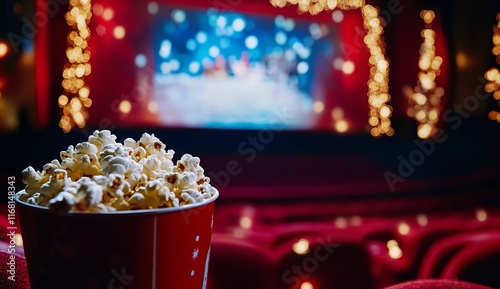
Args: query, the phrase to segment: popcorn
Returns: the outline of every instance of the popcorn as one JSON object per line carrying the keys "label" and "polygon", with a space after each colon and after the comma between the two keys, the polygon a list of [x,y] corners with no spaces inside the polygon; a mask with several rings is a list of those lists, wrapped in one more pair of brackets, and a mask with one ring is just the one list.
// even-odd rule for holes
{"label": "popcorn", "polygon": [[158,175],[158,173],[161,169],[161,161],[159,160],[157,155],[148,155],[147,157],[143,158],[140,160],[140,164],[142,164],[143,168],[143,173],[152,177],[152,178],[156,178]]}
{"label": "popcorn", "polygon": [[181,197],[184,201],[184,203],[189,204],[197,203],[198,202],[202,202],[204,199],[204,197],[198,190],[189,188],[187,189],[182,190]]}
{"label": "popcorn", "polygon": [[210,199],[218,194],[218,190],[210,185],[210,179],[204,175],[204,171],[200,164],[200,158],[185,154],[174,163],[173,159],[175,152],[170,149],[153,134],[143,133],[138,141],[127,137],[123,143],[116,142],[116,136],[105,130],[97,130],[85,141],[69,147],[60,153],[60,160],[54,160],[44,165],[42,171],[37,171],[30,166],[22,171],[25,190],[18,193],[19,200],[33,205],[44,206],[60,214],[71,212],[96,212],[103,213],[116,211],[176,207],[203,202]]}
{"label": "popcorn", "polygon": [[54,198],[49,201],[48,205],[49,209],[50,209],[57,212],[66,212],[70,210],[71,208],[77,204],[76,196],[75,195],[71,193],[66,191],[62,191]]}
{"label": "popcorn", "polygon": [[[70,181],[67,176],[67,171],[62,169],[53,169],[55,170],[51,170],[51,173],[49,177],[49,181],[41,185],[40,188],[39,192],[43,195],[50,199],[51,198],[52,198],[66,186],[69,182]],[[44,203],[40,203],[40,205],[45,205]]]}
{"label": "popcorn", "polygon": [[106,145],[110,144],[112,145],[116,144],[116,136],[111,134],[111,132],[107,130],[101,130],[103,131],[96,130],[93,134],[89,136],[88,141],[93,144],[98,148],[98,152],[100,152],[101,148]]}
{"label": "popcorn", "polygon": [[22,181],[25,185],[26,183],[25,192],[30,196],[31,196],[38,191],[39,191],[41,184],[41,173],[40,173],[36,171],[30,166],[28,167],[22,171]]}
{"label": "popcorn", "polygon": [[100,167],[97,156],[98,148],[94,145],[88,142],[79,143],[76,147],[69,146],[67,150],[60,153],[61,161],[60,167],[68,171],[68,176],[72,179],[78,179],[84,176],[91,176],[99,174]]}
{"label": "popcorn", "polygon": [[79,211],[84,211],[91,207],[98,204],[102,202],[103,192],[103,188],[94,181],[87,177],[83,177],[77,181],[80,185],[78,189],[76,195],[76,199],[79,201],[75,204]]}

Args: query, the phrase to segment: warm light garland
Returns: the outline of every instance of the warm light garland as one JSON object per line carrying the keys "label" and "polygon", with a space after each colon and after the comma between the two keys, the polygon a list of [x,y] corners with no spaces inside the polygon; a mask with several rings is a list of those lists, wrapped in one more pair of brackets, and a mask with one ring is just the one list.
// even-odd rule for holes
{"label": "warm light garland", "polygon": [[[499,102],[498,103],[500,107],[500,72],[498,68],[492,68],[486,72],[484,76],[488,82],[485,86],[485,91],[493,94],[494,99]],[[493,42],[494,46],[492,52],[496,57],[496,63],[500,66],[500,12],[497,15],[498,24],[493,28]],[[500,112],[494,110],[489,112],[489,119],[500,122]]]}
{"label": "warm light garland", "polygon": [[406,89],[405,93],[409,100],[410,107],[407,113],[409,116],[415,118],[418,123],[417,133],[418,137],[425,139],[434,135],[437,131],[436,127],[441,111],[441,98],[444,93],[444,89],[436,86],[435,78],[440,74],[440,67],[442,63],[442,57],[436,56],[435,39],[436,34],[432,27],[435,17],[435,13],[430,10],[423,10],[420,15],[424,22],[426,27],[420,32],[423,40],[420,51],[418,82],[414,89]]}
{"label": "warm light garland", "polygon": [[[7,55],[9,51],[9,47],[5,41],[0,40],[0,59],[5,58]],[[4,79],[0,79],[0,101],[2,98],[2,89],[4,88],[5,84],[5,83]]]}
{"label": "warm light garland", "polygon": [[92,16],[91,9],[91,0],[69,0],[69,10],[65,15],[66,21],[70,29],[67,38],[68,44],[68,48],[66,49],[67,63],[64,68],[62,86],[64,90],[63,94],[58,98],[58,104],[62,109],[63,114],[58,124],[64,132],[68,132],[76,126],[82,128],[86,125],[86,121],[88,117],[87,109],[91,106],[92,102],[89,97],[90,91],[89,87],[85,85],[84,78],[91,73],[90,56],[90,52],[88,49],[88,41],[90,34],[89,23]]}
{"label": "warm light garland", "polygon": [[370,78],[368,82],[368,102],[370,107],[369,116],[369,123],[372,127],[370,132],[372,136],[379,136],[385,134],[389,136],[393,135],[394,131],[391,125],[390,118],[392,114],[392,107],[386,103],[390,102],[389,87],[389,62],[386,57],[385,52],[385,42],[382,35],[384,31],[382,25],[379,15],[379,10],[373,6],[369,5],[364,5],[361,10],[363,16],[364,26],[367,31],[364,41],[371,54],[369,59],[370,69]]}
{"label": "warm light garland", "polygon": [[385,42],[383,36],[383,30],[381,18],[379,16],[379,9],[371,5],[367,5],[364,0],[269,0],[274,7],[284,7],[288,4],[298,5],[298,9],[299,13],[308,12],[314,16],[322,11],[330,11],[338,8],[344,10],[361,8],[364,24],[367,34],[364,38],[364,42],[370,53],[369,63],[370,67],[370,78],[368,82],[368,102],[370,107],[369,116],[369,123],[371,126],[371,135],[375,136],[388,135],[390,136],[394,134],[390,119],[392,112],[392,107],[386,103],[390,102],[389,88],[388,84],[389,64],[385,54]]}
{"label": "warm light garland", "polygon": [[313,15],[315,15],[323,11],[329,11],[333,10],[337,8],[345,10],[362,8],[361,7],[365,4],[365,0],[270,0],[271,4],[275,7],[284,8],[287,4],[298,5],[298,10],[301,14],[307,12]]}

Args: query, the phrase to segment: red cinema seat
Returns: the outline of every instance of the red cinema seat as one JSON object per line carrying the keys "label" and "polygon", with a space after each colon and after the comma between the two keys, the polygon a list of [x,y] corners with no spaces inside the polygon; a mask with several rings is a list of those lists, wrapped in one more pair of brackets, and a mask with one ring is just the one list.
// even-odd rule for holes
{"label": "red cinema seat", "polygon": [[[341,289],[367,289],[374,288],[371,273],[371,262],[369,254],[361,244],[336,242],[334,234],[330,237],[326,236],[310,235],[281,245],[276,249],[275,288],[280,289],[303,288],[328,289],[332,288]],[[295,247],[299,242],[303,242],[307,240],[308,245],[299,250]],[[303,287],[303,283],[310,283],[309,286]]]}
{"label": "red cinema seat", "polygon": [[490,239],[482,241],[471,243],[456,253],[445,266],[440,278],[456,279],[468,281],[487,285],[496,288],[500,288],[500,277],[498,273],[500,266],[500,240],[496,239]]}
{"label": "red cinema seat", "polygon": [[425,279],[428,278],[439,278],[448,261],[461,249],[467,245],[488,240],[496,240],[500,243],[500,230],[495,230],[491,231],[476,231],[459,234],[447,237],[435,242],[429,249],[425,255],[422,261],[419,273],[419,278]]}
{"label": "red cinema seat", "polygon": [[229,236],[213,235],[210,256],[208,276],[208,288],[213,289],[253,289],[257,288],[270,289],[269,282],[272,270],[270,261],[263,249],[255,244]]}

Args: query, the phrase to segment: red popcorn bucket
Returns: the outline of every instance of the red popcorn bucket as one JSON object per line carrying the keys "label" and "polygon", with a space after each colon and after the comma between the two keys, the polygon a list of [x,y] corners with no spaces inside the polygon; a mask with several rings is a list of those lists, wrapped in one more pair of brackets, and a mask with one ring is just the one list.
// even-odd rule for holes
{"label": "red popcorn bucket", "polygon": [[141,289],[206,288],[213,220],[214,207],[218,194],[209,200],[196,204],[186,205],[181,207],[144,210],[120,211],[109,213],[70,213],[61,217],[46,208],[32,205],[16,200],[29,276],[32,289],[80,288],[89,289],[130,289],[137,288]]}

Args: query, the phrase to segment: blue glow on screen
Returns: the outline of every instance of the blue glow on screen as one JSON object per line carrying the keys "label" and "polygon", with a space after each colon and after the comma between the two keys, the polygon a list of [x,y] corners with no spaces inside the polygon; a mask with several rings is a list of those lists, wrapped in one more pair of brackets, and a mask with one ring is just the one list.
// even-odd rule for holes
{"label": "blue glow on screen", "polygon": [[314,126],[315,115],[312,109],[314,85],[318,85],[315,81],[315,68],[319,65],[332,65],[323,61],[333,54],[334,28],[316,23],[306,22],[280,16],[261,16],[236,12],[220,12],[214,9],[202,10],[164,6],[160,6],[155,17],[153,50],[154,48],[156,79],[155,100],[162,108],[162,119],[164,123],[192,127],[235,128],[266,128],[276,120],[277,111],[288,109],[297,117],[281,122],[283,128],[306,128]]}

